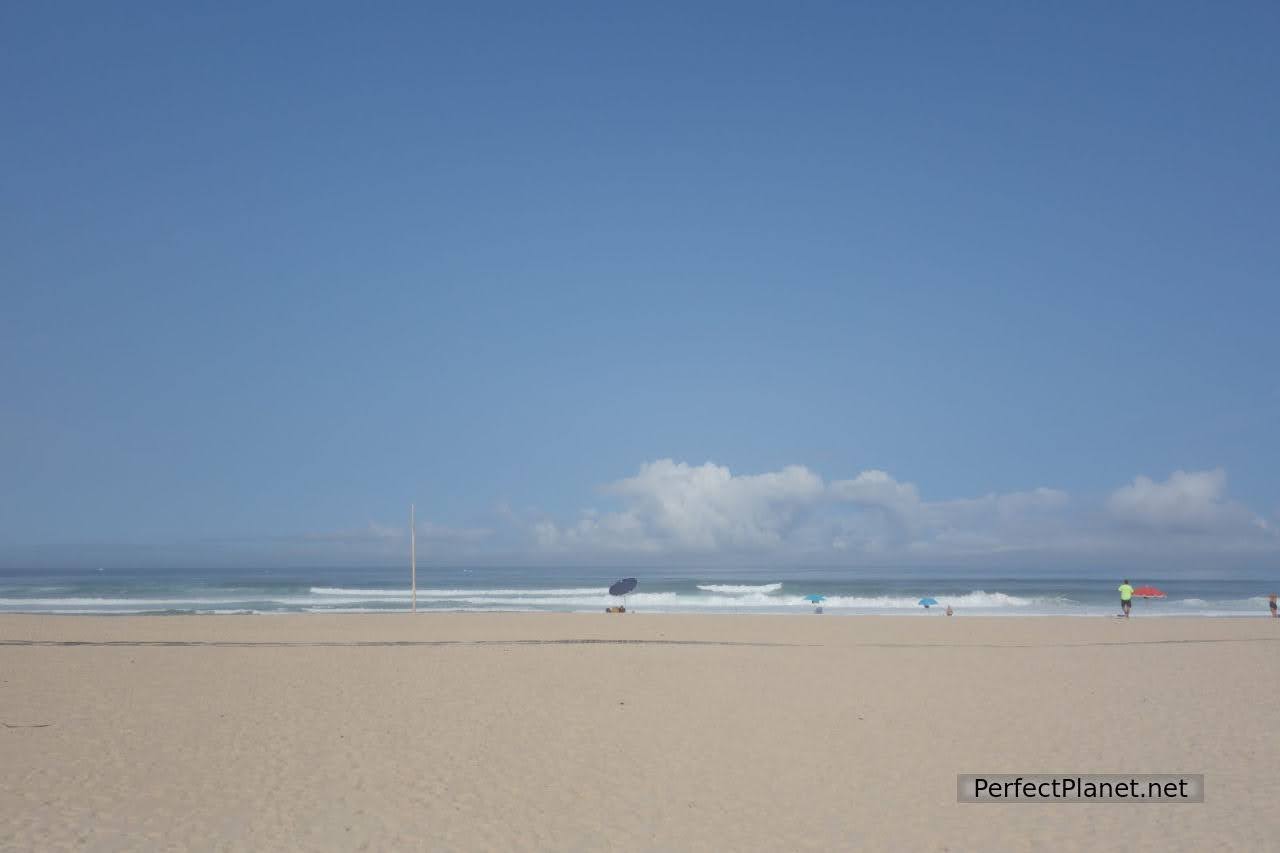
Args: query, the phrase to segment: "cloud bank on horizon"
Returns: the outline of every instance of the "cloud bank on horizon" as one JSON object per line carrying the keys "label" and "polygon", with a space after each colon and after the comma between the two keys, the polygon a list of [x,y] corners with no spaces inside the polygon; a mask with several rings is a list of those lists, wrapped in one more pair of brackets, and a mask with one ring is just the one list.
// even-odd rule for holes
{"label": "cloud bank on horizon", "polygon": [[[1032,569],[1038,566],[1084,567],[1109,564],[1180,566],[1202,569],[1268,567],[1280,558],[1280,513],[1271,521],[1229,496],[1226,470],[1174,471],[1163,481],[1141,475],[1103,495],[1075,495],[1050,487],[930,501],[914,483],[900,481],[884,470],[868,469],[846,479],[828,480],[804,465],[789,465],[773,472],[739,474],[713,461],[697,465],[666,458],[643,463],[635,474],[603,485],[599,492],[606,506],[585,508],[572,518],[556,517],[536,509],[518,511],[502,504],[481,524],[457,526],[417,516],[417,552],[420,564],[605,564],[871,567],[964,565]],[[228,537],[162,545],[118,544],[33,546],[0,553],[0,563],[30,567],[79,564],[141,566],[298,564],[351,566],[407,560],[408,524],[372,521],[362,526],[292,535]]]}
{"label": "cloud bank on horizon", "polygon": [[899,481],[883,470],[866,470],[849,479],[827,480],[801,464],[762,474],[734,474],[728,467],[710,462],[699,465],[662,459],[643,464],[635,475],[610,483],[602,491],[619,505],[611,510],[587,509],[571,522],[545,518],[521,522],[539,553],[565,556],[709,557],[727,555],[767,558],[825,558],[835,562],[910,560],[936,562],[1012,553],[1076,555],[1202,553],[1258,554],[1280,550],[1280,531],[1255,512],[1228,497],[1225,470],[1175,471],[1163,482],[1141,475],[1100,500],[1076,497],[1049,487],[941,501],[926,500],[915,484]]}

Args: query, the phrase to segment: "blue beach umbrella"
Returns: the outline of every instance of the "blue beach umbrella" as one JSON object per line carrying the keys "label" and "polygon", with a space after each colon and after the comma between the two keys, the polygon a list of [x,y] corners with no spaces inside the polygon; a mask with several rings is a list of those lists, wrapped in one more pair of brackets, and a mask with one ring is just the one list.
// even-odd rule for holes
{"label": "blue beach umbrella", "polygon": [[933,606],[938,604],[937,600],[931,597],[927,597],[919,600],[918,604],[926,608]]}
{"label": "blue beach umbrella", "polygon": [[811,594],[804,597],[807,601],[817,604],[825,600],[826,596],[821,594]]}

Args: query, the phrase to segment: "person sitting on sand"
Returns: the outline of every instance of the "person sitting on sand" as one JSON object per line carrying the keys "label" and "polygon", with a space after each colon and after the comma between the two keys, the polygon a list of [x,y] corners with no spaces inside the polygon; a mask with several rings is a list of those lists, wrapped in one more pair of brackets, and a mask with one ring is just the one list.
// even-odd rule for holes
{"label": "person sitting on sand", "polygon": [[1118,589],[1120,595],[1122,612],[1125,618],[1130,618],[1131,600],[1133,593],[1133,588],[1130,583],[1126,578]]}
{"label": "person sitting on sand", "polygon": [[1272,593],[1269,598],[1269,607],[1272,618],[1280,616],[1277,610],[1277,593]]}

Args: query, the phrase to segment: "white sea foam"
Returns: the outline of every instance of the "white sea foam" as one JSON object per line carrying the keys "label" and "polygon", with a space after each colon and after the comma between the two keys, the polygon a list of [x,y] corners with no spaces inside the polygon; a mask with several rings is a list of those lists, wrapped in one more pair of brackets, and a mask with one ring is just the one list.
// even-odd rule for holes
{"label": "white sea foam", "polygon": [[1198,598],[1179,599],[1175,602],[1178,606],[1198,609],[1209,608],[1210,612],[1266,610],[1268,603],[1268,598],[1264,596],[1254,596],[1246,599],[1207,600]]}
{"label": "white sea foam", "polygon": [[150,608],[163,608],[183,605],[224,603],[235,600],[234,597],[210,598],[171,598],[161,599],[139,598],[83,597],[60,597],[56,598],[0,598],[0,607],[96,607],[143,606]]}
{"label": "white sea foam", "polygon": [[[388,608],[352,607],[326,607],[308,608],[305,612],[316,613],[341,614],[372,614],[410,612],[409,605],[401,607]],[[496,607],[471,606],[473,607],[437,607],[432,609],[436,612],[454,611],[465,612],[544,612],[534,608],[524,608],[512,606]]]}
{"label": "white sea foam", "polygon": [[713,584],[699,584],[697,588],[704,591],[732,595],[742,595],[756,593],[771,593],[781,591],[783,583],[771,583],[760,585],[735,585]]}
{"label": "white sea foam", "polygon": [[138,615],[158,613],[190,613],[204,615],[243,615],[258,614],[263,611],[242,608],[230,609],[170,608],[135,608],[104,610],[100,608],[51,608],[38,611],[39,615],[102,615],[106,614],[115,616]]}
{"label": "white sea foam", "polygon": [[[153,598],[123,589],[117,597],[86,591],[64,597],[48,594],[48,588],[32,588],[33,598],[0,593],[0,611],[48,613],[237,612],[400,612],[410,608],[410,589],[315,586],[271,591],[248,588],[211,589],[194,587],[186,598],[173,589],[156,590]],[[977,589],[947,595],[923,586],[918,594],[830,594],[822,603],[827,612],[849,614],[933,614],[950,604],[963,613],[1018,614],[1109,615],[1115,610],[1111,599],[1083,603],[1061,595],[1021,595]],[[820,581],[784,583],[679,585],[676,591],[645,591],[645,587],[627,597],[628,609],[680,613],[810,613],[813,607],[802,594],[825,592]],[[558,587],[549,585],[544,588],[425,588],[418,591],[418,610],[597,612],[616,602],[603,586]],[[1138,615],[1240,616],[1267,615],[1266,596],[1241,597],[1220,600],[1195,597],[1138,603]],[[938,600],[938,606],[927,612],[917,604],[920,596],[929,592]]]}
{"label": "white sea foam", "polygon": [[[536,596],[540,597],[559,596],[608,595],[606,586],[585,588],[517,589],[419,589],[417,593],[419,599],[428,598],[444,598],[451,599],[475,595],[512,597],[523,596]],[[314,595],[354,597],[364,599],[385,597],[390,598],[407,598],[411,596],[411,589],[360,589],[325,587],[310,587],[310,593]]]}
{"label": "white sea foam", "polygon": [[[533,607],[592,610],[606,606],[612,599],[604,589],[577,590],[555,589],[551,590],[436,590],[429,596],[419,591],[419,605],[425,601],[442,606],[500,609],[526,608]],[[696,594],[672,592],[634,593],[628,597],[628,606],[634,609],[716,611],[765,609],[784,610],[804,608],[813,606],[800,595],[778,595],[771,592],[752,591],[733,594]],[[895,596],[829,596],[822,604],[831,609],[870,610],[919,610],[917,597]],[[949,603],[959,607],[986,609],[1030,606],[1040,600],[978,590],[940,600],[940,607]],[[318,596],[313,603],[333,606],[356,605],[362,601],[358,590],[343,590],[341,595]],[[391,596],[379,596],[375,600],[403,602],[408,600],[408,591]]]}
{"label": "white sea foam", "polygon": [[[78,597],[56,598],[0,598],[0,609],[48,608],[97,610],[109,612],[174,609],[209,610],[230,608],[242,600],[278,606],[334,611],[346,607],[381,611],[410,601],[410,590],[311,587],[309,595],[281,595],[242,599],[237,597],[143,598]],[[542,589],[419,589],[418,604],[440,609],[457,608],[509,609],[548,608],[575,610],[595,610],[613,601],[605,588],[552,588]],[[811,605],[802,596],[777,594],[782,584],[748,585],[699,585],[700,593],[638,592],[628,596],[629,607],[663,610],[689,610],[708,611],[805,608]],[[902,596],[834,596],[822,602],[826,608],[862,610],[916,610],[918,598]],[[959,607],[982,608],[1026,607],[1034,601],[998,592],[975,591],[940,600],[940,607],[949,603]],[[358,607],[373,602],[386,603],[378,608]]]}

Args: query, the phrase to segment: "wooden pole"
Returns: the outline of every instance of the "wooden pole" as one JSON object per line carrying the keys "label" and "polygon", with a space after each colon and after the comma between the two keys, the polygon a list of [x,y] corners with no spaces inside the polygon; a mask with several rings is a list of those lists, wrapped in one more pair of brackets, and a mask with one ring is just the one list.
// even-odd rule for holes
{"label": "wooden pole", "polygon": [[415,506],[411,503],[411,524],[410,528],[411,538],[411,580],[412,612],[416,613],[416,523]]}

